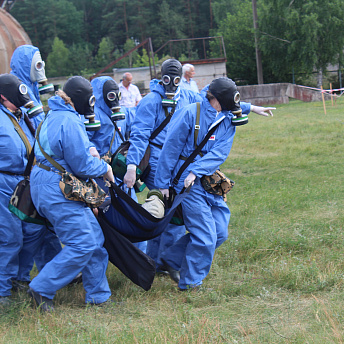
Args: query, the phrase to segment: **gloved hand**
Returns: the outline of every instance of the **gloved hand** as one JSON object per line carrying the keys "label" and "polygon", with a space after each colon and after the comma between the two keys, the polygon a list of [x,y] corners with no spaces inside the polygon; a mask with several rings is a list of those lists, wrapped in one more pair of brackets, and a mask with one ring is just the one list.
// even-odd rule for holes
{"label": "gloved hand", "polygon": [[100,156],[96,148],[94,147],[90,147],[89,152],[90,150],[90,153],[92,156],[97,158],[100,159]]}
{"label": "gloved hand", "polygon": [[188,176],[186,177],[184,181],[184,185],[186,188],[190,185],[193,185],[195,178],[196,180],[196,175],[192,173],[194,172],[190,172]]}
{"label": "gloved hand", "polygon": [[164,198],[169,199],[169,189],[159,189],[161,192]]}
{"label": "gloved hand", "polygon": [[251,111],[259,115],[266,116],[273,116],[272,110],[276,110],[276,108],[274,107],[263,107],[259,106],[251,105]]}
{"label": "gloved hand", "polygon": [[134,185],[136,181],[136,165],[132,164],[128,164],[130,165],[127,165],[127,171],[123,179],[123,182],[129,187],[127,188],[132,188]]}
{"label": "gloved hand", "polygon": [[113,170],[112,172],[112,167],[108,164],[107,163],[108,167],[107,171],[103,176],[103,178],[106,183],[106,180],[108,180],[114,183],[115,180],[114,179]]}

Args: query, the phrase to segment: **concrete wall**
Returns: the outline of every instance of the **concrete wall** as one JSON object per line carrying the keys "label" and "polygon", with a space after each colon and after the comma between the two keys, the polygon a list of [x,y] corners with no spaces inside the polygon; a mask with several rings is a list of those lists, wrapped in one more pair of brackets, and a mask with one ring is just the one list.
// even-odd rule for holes
{"label": "concrete wall", "polygon": [[256,105],[279,104],[284,103],[288,103],[289,99],[286,93],[289,83],[279,83],[277,84],[250,85],[248,86],[237,86],[241,96],[241,100],[244,101],[249,102]]}
{"label": "concrete wall", "polygon": [[[318,101],[322,101],[322,96],[320,91],[316,89],[309,87],[299,86],[301,85],[288,84],[288,86],[286,92],[286,96],[304,101],[309,102]],[[329,101],[332,97],[328,94],[324,93],[324,99]]]}
{"label": "concrete wall", "polygon": [[201,90],[207,85],[214,79],[220,77],[226,76],[227,75],[226,70],[226,65],[225,61],[221,61],[223,62],[207,63],[197,64],[193,64],[195,69],[195,75],[194,79],[196,82],[198,86],[199,90]]}

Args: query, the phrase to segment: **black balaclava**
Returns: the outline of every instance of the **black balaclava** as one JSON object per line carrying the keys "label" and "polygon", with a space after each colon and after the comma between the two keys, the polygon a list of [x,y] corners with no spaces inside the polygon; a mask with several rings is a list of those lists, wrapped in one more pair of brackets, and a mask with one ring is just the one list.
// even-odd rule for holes
{"label": "black balaclava", "polygon": [[242,112],[240,105],[240,95],[237,89],[237,87],[234,81],[226,77],[222,77],[213,80],[210,84],[209,90],[213,96],[217,99],[221,106],[222,110],[231,111],[234,115]]}
{"label": "black balaclava", "polygon": [[65,84],[63,90],[71,99],[74,105],[76,111],[80,114],[86,117],[94,114],[94,108],[95,98],[93,94],[93,90],[90,82],[86,79],[80,76],[74,76],[69,78]]}
{"label": "black balaclava", "polygon": [[113,112],[118,112],[120,109],[119,101],[121,96],[119,89],[119,87],[115,81],[109,79],[104,83],[103,88],[103,97],[106,104]]}
{"label": "black balaclava", "polygon": [[166,96],[171,99],[175,96],[176,91],[180,83],[181,78],[182,74],[182,66],[180,62],[178,60],[174,59],[168,59],[163,62],[161,68],[161,77],[164,89],[165,89]]}
{"label": "black balaclava", "polygon": [[32,106],[33,102],[28,94],[28,90],[26,85],[21,82],[15,75],[11,74],[2,74],[0,77],[0,94],[4,96],[10,102],[18,108],[23,107],[28,107]]}

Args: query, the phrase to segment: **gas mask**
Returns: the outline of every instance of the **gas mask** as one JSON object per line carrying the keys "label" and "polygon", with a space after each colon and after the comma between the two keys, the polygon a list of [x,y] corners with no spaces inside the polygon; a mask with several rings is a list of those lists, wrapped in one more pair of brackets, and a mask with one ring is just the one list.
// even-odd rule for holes
{"label": "gas mask", "polygon": [[65,84],[63,90],[71,99],[74,105],[76,111],[80,114],[84,115],[88,121],[85,121],[86,130],[91,131],[95,131],[99,130],[101,125],[100,121],[96,121],[94,112],[95,98],[92,87],[89,81],[84,78],[80,76],[74,76],[69,78]]}
{"label": "gas mask", "polygon": [[53,84],[48,84],[48,81],[45,74],[45,64],[41,57],[40,51],[36,51],[32,59],[30,73],[30,78],[33,83],[37,82],[42,85],[39,88],[39,93],[40,95],[54,92],[54,88]]}
{"label": "gas mask", "polygon": [[216,79],[212,81],[208,89],[220,104],[223,111],[230,111],[234,115],[232,119],[232,124],[235,126],[246,124],[248,121],[247,115],[242,115],[242,111],[240,105],[240,94],[237,89],[235,82],[230,79],[226,77],[222,77]]}
{"label": "gas mask", "polygon": [[104,83],[103,88],[103,97],[106,104],[112,111],[111,120],[114,122],[122,120],[126,119],[125,118],[125,113],[121,113],[120,110],[121,108],[119,104],[119,100],[121,99],[121,93],[117,84],[114,80],[109,79]]}
{"label": "gas mask", "polygon": [[24,107],[28,108],[32,106],[34,102],[31,99],[28,94],[28,90],[26,85],[22,83],[17,77],[11,74],[2,74],[0,77],[0,95],[2,95],[19,110],[20,107]]}
{"label": "gas mask", "polygon": [[164,107],[172,107],[176,106],[177,101],[173,100],[181,80],[182,72],[182,65],[178,60],[174,59],[169,59],[164,61],[161,67],[162,82],[165,92],[167,99],[163,99],[162,103]]}

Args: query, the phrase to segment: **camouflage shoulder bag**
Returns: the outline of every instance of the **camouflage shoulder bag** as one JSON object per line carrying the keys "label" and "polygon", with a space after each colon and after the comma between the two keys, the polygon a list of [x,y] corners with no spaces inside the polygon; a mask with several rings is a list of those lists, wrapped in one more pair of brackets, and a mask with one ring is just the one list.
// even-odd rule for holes
{"label": "camouflage shoulder bag", "polygon": [[229,192],[233,187],[235,183],[235,182],[231,180],[227,177],[220,170],[216,170],[212,175],[208,176],[203,176],[201,179],[201,183],[204,189],[209,193],[217,195],[223,196]]}
{"label": "camouflage shoulder bag", "polygon": [[[95,208],[101,205],[104,201],[106,197],[106,193],[104,191],[94,180],[90,178],[87,182],[83,180],[78,178],[71,173],[67,171],[51,157],[44,151],[40,144],[39,139],[39,133],[43,122],[42,120],[37,131],[36,140],[42,153],[47,160],[58,170],[61,177],[59,184],[60,188],[66,199],[76,201],[80,201],[85,203],[91,208]],[[51,168],[41,163],[38,163],[37,166],[46,170],[51,171]]]}

